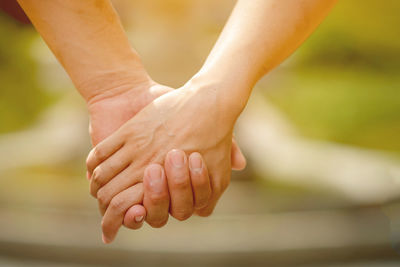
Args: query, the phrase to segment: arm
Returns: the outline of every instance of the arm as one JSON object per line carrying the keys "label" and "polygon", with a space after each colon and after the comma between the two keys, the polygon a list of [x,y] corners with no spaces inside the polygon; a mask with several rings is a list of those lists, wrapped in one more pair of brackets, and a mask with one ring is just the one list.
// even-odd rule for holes
{"label": "arm", "polygon": [[[203,67],[195,77],[179,90],[167,94],[153,102],[111,136],[98,145],[88,157],[87,165],[90,173],[95,172],[100,179],[91,183],[92,194],[110,187],[110,182],[116,174],[113,170],[124,168],[123,163],[133,161],[134,169],[129,176],[134,177],[136,172],[141,173],[147,162],[151,161],[162,164],[164,157],[168,150],[175,147],[182,148],[187,152],[198,151],[203,155],[211,177],[212,195],[207,206],[196,211],[199,215],[206,216],[211,214],[219,198],[229,184],[231,167],[230,163],[231,139],[234,123],[246,104],[252,88],[258,79],[280,63],[287,57],[312,33],[336,2],[335,0],[298,0],[294,1],[284,0],[239,0],[222,34]],[[116,204],[107,208],[103,221],[103,232],[108,240],[113,240],[121,223],[125,209],[118,209]],[[123,198],[124,192],[111,197],[118,204]]]}
{"label": "arm", "polygon": [[[174,89],[154,83],[146,72],[136,51],[132,49],[118,17],[109,0],[67,0],[17,0],[71,78],[76,87],[87,103],[91,119],[91,135],[94,146],[117,129],[153,100]],[[159,216],[165,222],[168,217],[169,200],[168,191],[163,189],[162,213],[158,212],[156,205],[147,205],[149,215],[147,220],[152,226],[160,222]],[[245,160],[237,146],[232,156],[237,169],[244,168]],[[142,207],[136,206],[128,218],[142,217],[146,211]],[[186,204],[178,198],[184,194],[176,191],[172,197],[172,202],[177,206]],[[155,194],[150,186],[145,187],[145,200]],[[133,228],[140,226],[132,220],[127,219],[127,223]],[[177,176],[173,173],[166,178],[173,179]],[[166,173],[172,169],[167,167]],[[186,210],[190,211],[190,207]]]}
{"label": "arm", "polygon": [[109,0],[96,1],[92,0],[71,0],[67,1],[59,0],[17,0],[54,54],[66,70],[79,92],[88,103],[97,101],[106,96],[111,96],[133,88],[138,83],[148,82],[149,78],[143,67],[139,57],[135,50],[131,48],[118,16]]}
{"label": "arm", "polygon": [[253,87],[260,78],[278,65],[295,51],[309,36],[317,27],[327,15],[337,0],[298,0],[294,1],[286,0],[239,0],[231,15],[223,31],[201,70],[196,76],[222,85],[220,95],[229,93],[229,97],[226,101],[227,108],[237,112],[233,115],[237,117],[246,104]]}

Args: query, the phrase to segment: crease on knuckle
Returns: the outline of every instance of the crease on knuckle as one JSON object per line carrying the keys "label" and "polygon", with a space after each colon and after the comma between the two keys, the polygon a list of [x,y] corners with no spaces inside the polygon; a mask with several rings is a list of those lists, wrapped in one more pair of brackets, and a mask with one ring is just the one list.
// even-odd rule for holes
{"label": "crease on knuckle", "polygon": [[100,167],[97,167],[93,172],[91,182],[98,186],[102,185],[101,184],[102,176],[102,171]]}
{"label": "crease on knuckle", "polygon": [[171,187],[172,187],[177,190],[182,190],[186,189],[190,187],[190,183],[189,178],[188,180],[186,176],[182,176],[178,178],[171,179]]}
{"label": "crease on knuckle", "polygon": [[156,193],[152,192],[149,196],[149,198],[150,202],[154,205],[159,205],[163,203],[168,200],[168,195],[164,192]]}
{"label": "crease on knuckle", "polygon": [[195,193],[196,192],[200,192],[202,196],[203,195],[209,195],[211,191],[210,184],[208,183],[204,183],[200,184],[197,184],[193,185]]}
{"label": "crease on knuckle", "polygon": [[110,203],[109,205],[109,209],[110,208],[113,210],[117,211],[117,213],[123,213],[125,208],[124,207],[124,202],[122,198],[113,198]]}
{"label": "crease on knuckle", "polygon": [[210,199],[211,195],[212,194],[204,194],[206,195],[199,196],[196,201],[196,206],[197,208],[201,208],[205,207],[208,203]]}
{"label": "crease on knuckle", "polygon": [[195,188],[199,188],[199,189],[203,190],[208,187],[210,183],[209,178],[205,177],[200,177],[202,178],[194,179],[192,178],[193,185]]}
{"label": "crease on knuckle", "polygon": [[99,189],[97,193],[97,199],[99,204],[102,208],[106,208],[109,204],[110,203],[110,199],[107,194],[105,190],[103,189]]}
{"label": "crease on knuckle", "polygon": [[193,210],[187,209],[183,209],[185,210],[174,210],[172,214],[174,218],[180,221],[182,221],[186,220],[191,217],[192,213],[193,215]]}
{"label": "crease on knuckle", "polygon": [[106,156],[103,149],[98,146],[94,147],[93,151],[93,155],[94,159],[95,159],[100,162],[104,160],[105,156]]}
{"label": "crease on knuckle", "polygon": [[[114,164],[108,164],[107,168],[108,172],[113,173],[114,173],[114,174],[118,172],[120,167],[118,166],[120,165]],[[120,163],[121,162],[117,163],[120,164]]]}

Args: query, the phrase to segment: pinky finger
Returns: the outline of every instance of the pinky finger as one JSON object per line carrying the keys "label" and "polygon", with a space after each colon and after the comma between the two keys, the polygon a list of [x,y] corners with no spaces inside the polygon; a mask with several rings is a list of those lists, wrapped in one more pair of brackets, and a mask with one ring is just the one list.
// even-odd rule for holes
{"label": "pinky finger", "polygon": [[207,167],[200,153],[194,151],[189,157],[190,176],[191,180],[192,188],[194,196],[194,205],[195,209],[200,209],[206,207],[211,196],[211,187],[210,180],[208,172]]}
{"label": "pinky finger", "polygon": [[214,196],[212,196],[207,205],[207,206],[196,210],[195,212],[196,214],[197,215],[201,217],[206,217],[210,216],[213,212],[215,208],[218,201],[218,200],[219,199]]}
{"label": "pinky finger", "polygon": [[144,219],[145,219],[146,215],[146,209],[141,205],[137,204],[129,208],[124,217],[124,221],[123,223],[125,227],[132,229],[138,229],[142,227]]}

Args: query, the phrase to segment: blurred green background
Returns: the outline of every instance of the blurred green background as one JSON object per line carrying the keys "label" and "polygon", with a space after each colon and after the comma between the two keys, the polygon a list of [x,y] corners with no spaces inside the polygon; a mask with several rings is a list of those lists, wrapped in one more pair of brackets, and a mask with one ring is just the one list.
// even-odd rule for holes
{"label": "blurred green background", "polygon": [[[32,26],[21,24],[0,12],[0,266],[130,265],[133,258],[137,264],[146,266],[171,265],[220,266],[224,265],[303,266],[398,266],[397,246],[399,238],[400,212],[397,200],[399,195],[400,115],[400,0],[344,0],[338,2],[332,13],[298,51],[277,69],[260,81],[237,129],[238,140],[248,158],[248,167],[244,172],[234,173],[232,184],[211,219],[192,218],[186,222],[171,221],[165,228],[157,230],[147,227],[137,232],[122,230],[118,239],[112,246],[102,246],[100,240],[100,220],[95,201],[89,197],[85,175],[84,158],[90,147],[87,131],[87,115],[84,104],[66,75]],[[156,81],[178,88],[198,70],[217,38],[235,2],[231,0],[158,0],[144,1],[114,0],[115,4],[132,44],[141,56],[146,67]]]}

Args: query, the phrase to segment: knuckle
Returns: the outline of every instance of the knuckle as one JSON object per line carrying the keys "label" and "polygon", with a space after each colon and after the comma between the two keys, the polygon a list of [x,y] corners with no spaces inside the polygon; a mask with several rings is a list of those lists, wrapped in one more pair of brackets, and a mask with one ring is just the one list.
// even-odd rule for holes
{"label": "knuckle", "polygon": [[159,205],[168,200],[168,196],[165,192],[163,193],[152,193],[149,195],[149,199],[152,204],[155,205]]}
{"label": "knuckle", "polygon": [[181,176],[183,177],[176,177],[173,179],[171,179],[171,185],[174,189],[179,190],[183,190],[189,187],[190,186],[189,181],[189,179],[185,176]]}
{"label": "knuckle", "polygon": [[210,198],[210,194],[206,194],[208,195],[204,195],[200,196],[197,200],[197,203],[196,204],[197,208],[202,208],[206,206],[207,205]]}
{"label": "knuckle", "polygon": [[120,213],[124,211],[124,203],[123,199],[119,198],[113,198],[110,203],[110,208]]}
{"label": "knuckle", "polygon": [[199,192],[202,195],[208,195],[211,189],[210,188],[210,184],[208,183],[200,183],[202,184],[197,184],[193,185],[194,189],[195,192]]}
{"label": "knuckle", "polygon": [[186,210],[181,210],[173,211],[172,216],[176,219],[180,221],[184,221],[191,217],[192,213],[193,215],[193,210],[191,210],[187,209],[189,210],[184,209]]}
{"label": "knuckle", "polygon": [[98,202],[101,207],[107,207],[110,202],[110,199],[108,195],[105,191],[104,189],[99,189],[97,193],[97,198]]}
{"label": "knuckle", "polygon": [[207,176],[203,176],[195,178],[193,176],[191,177],[193,185],[196,188],[198,188],[202,189],[209,186],[210,182],[209,178]]}
{"label": "knuckle", "polygon": [[97,167],[93,172],[92,177],[92,182],[96,185],[101,185],[102,176],[102,172],[100,168],[101,167]]}
{"label": "knuckle", "polygon": [[114,173],[118,172],[119,168],[119,165],[115,164],[108,164],[107,169],[110,171],[108,172]]}
{"label": "knuckle", "polygon": [[93,150],[93,157],[98,160],[101,161],[103,160],[105,156],[104,151],[103,149],[98,146],[96,146]]}
{"label": "knuckle", "polygon": [[86,167],[89,171],[92,165],[92,160],[90,156],[89,155],[86,159]]}

